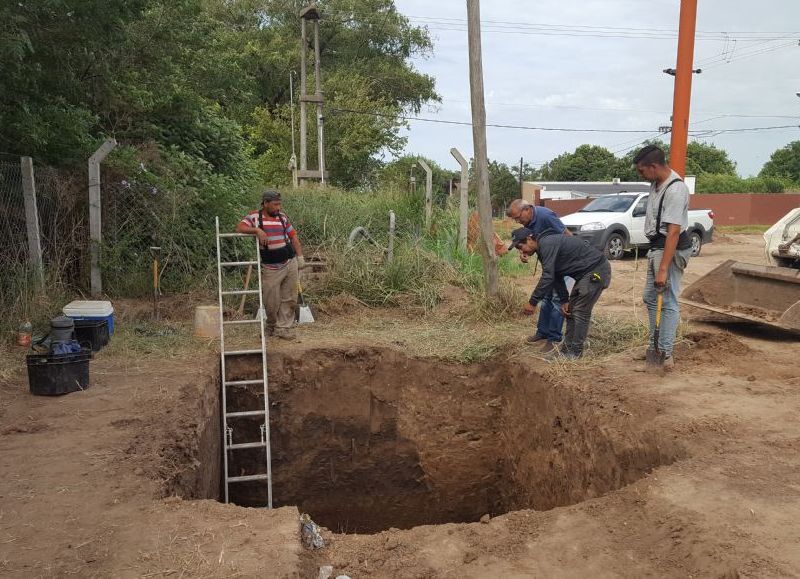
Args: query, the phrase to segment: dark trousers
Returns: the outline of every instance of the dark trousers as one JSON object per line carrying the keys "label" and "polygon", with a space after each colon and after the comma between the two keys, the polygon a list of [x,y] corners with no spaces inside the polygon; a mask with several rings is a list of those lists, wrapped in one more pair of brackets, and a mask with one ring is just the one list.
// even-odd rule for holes
{"label": "dark trousers", "polygon": [[562,331],[564,319],[560,309],[561,303],[557,294],[553,291],[550,296],[545,297],[539,304],[539,314],[536,333],[550,342],[561,342],[562,338]]}
{"label": "dark trousers", "polygon": [[594,306],[605,288],[609,286],[611,278],[611,267],[606,259],[599,266],[576,282],[570,295],[570,315],[567,319],[566,332],[564,343],[564,350],[578,356],[582,355],[584,344],[589,330],[592,311]]}

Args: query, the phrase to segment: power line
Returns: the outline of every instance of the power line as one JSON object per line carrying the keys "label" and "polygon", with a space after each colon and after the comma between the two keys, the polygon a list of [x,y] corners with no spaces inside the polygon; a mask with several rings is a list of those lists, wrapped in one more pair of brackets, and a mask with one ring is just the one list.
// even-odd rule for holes
{"label": "power line", "polygon": [[[511,129],[559,132],[585,132],[608,133],[636,133],[641,134],[649,132],[648,130],[608,129],[584,128],[546,127],[487,123],[487,127]],[[385,118],[396,119],[463,126],[472,126],[472,122],[429,118],[399,115],[369,111],[363,111],[351,109],[335,108],[331,108],[330,111],[337,113],[346,113],[355,114]]]}
{"label": "power line", "polygon": [[[639,113],[650,113],[664,115],[669,115],[672,111],[652,109],[643,109],[620,107],[586,107],[575,105],[538,104],[530,103],[511,103],[492,101],[487,101],[487,105],[514,108],[527,108],[558,109],[588,111],[630,112]],[[722,113],[711,111],[698,110],[697,113],[720,115],[713,118],[759,118],[794,119],[799,115],[742,114],[734,113]],[[456,103],[469,103],[470,100],[445,97],[441,101]]]}
{"label": "power line", "polygon": [[[676,39],[678,30],[672,29],[576,25],[570,24],[535,23],[483,20],[482,30],[488,32],[503,32],[554,36],[558,35],[618,38]],[[763,31],[701,31],[697,33],[697,39],[726,42],[737,41],[750,42],[780,40],[800,36],[800,32],[786,31],[767,32]],[[437,30],[466,31],[466,20],[459,18],[410,15],[404,15],[408,20],[415,21]],[[365,16],[361,13],[331,10],[325,13],[348,17]]]}
{"label": "power line", "polygon": [[[487,127],[521,130],[558,132],[593,133],[620,133],[639,134],[650,133],[650,130],[612,129],[585,128],[549,127],[488,123]],[[354,114],[384,118],[462,126],[472,126],[472,122],[401,115],[397,115],[372,111],[365,111],[341,108],[330,108],[330,112]],[[707,129],[699,131],[689,131],[693,135],[703,135],[709,133],[717,133],[715,134],[742,132],[754,132],[794,128],[800,128],[800,125],[782,125],[778,126],[755,127],[732,129]]]}

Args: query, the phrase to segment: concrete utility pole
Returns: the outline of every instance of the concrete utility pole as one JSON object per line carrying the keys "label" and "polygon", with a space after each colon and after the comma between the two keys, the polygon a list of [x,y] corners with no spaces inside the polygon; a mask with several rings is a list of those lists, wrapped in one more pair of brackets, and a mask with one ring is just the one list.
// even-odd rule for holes
{"label": "concrete utility pole", "polygon": [[489,188],[488,161],[486,133],[486,118],[482,64],[480,18],[480,0],[467,0],[470,84],[473,136],[477,193],[477,200],[482,242],[478,244],[484,263],[487,296],[494,297],[498,292],[498,280],[497,261],[494,246],[491,203]]}
{"label": "concrete utility pole", "polygon": [[37,272],[40,282],[44,281],[43,265],[38,214],[38,208],[36,196],[34,173],[32,158],[24,155],[21,159],[21,170],[25,212],[30,264]]}
{"label": "concrete utility pole", "polygon": [[115,139],[109,138],[101,145],[89,159],[88,164],[89,190],[90,249],[91,266],[90,275],[90,288],[92,297],[98,297],[102,292],[102,284],[100,262],[100,251],[102,240],[101,213],[102,213],[101,196],[100,164],[115,147],[117,143]]}
{"label": "concrete utility pole", "polygon": [[[319,179],[322,185],[327,179],[325,163],[324,126],[323,105],[324,101],[322,90],[319,33],[319,26],[320,14],[316,3],[311,3],[300,11],[299,16],[301,23],[301,39],[300,102],[300,169],[298,173],[301,183],[305,184],[306,179]],[[307,161],[307,110],[306,103],[316,103],[317,130],[318,170],[308,170]],[[314,62],[315,94],[307,95],[307,59],[306,54],[308,49],[306,24],[307,20],[313,23],[314,47]]]}
{"label": "concrete utility pole", "polygon": [[681,0],[677,61],[675,74],[673,108],[670,154],[670,165],[681,177],[685,177],[686,157],[688,142],[688,130],[690,109],[693,59],[696,24],[697,0]]}
{"label": "concrete utility pole", "polygon": [[430,230],[432,215],[432,170],[424,160],[418,158],[418,162],[426,174],[426,186],[425,209],[425,226],[426,230]]}
{"label": "concrete utility pole", "polygon": [[451,148],[450,153],[457,161],[461,168],[461,174],[459,186],[460,199],[459,210],[459,224],[458,241],[459,247],[462,251],[466,251],[467,247],[467,235],[469,207],[468,194],[468,164],[466,160],[456,148]]}

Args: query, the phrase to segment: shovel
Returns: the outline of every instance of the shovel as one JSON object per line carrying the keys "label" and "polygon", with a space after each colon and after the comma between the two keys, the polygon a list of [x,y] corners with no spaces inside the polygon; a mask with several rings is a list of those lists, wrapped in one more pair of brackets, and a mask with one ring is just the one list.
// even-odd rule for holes
{"label": "shovel", "polygon": [[664,359],[664,355],[659,349],[660,326],[663,302],[663,292],[659,291],[657,297],[657,305],[653,348],[648,348],[646,355],[646,365],[652,367],[659,367],[663,365]]}
{"label": "shovel", "polygon": [[298,281],[299,304],[298,315],[297,320],[298,324],[309,324],[315,322],[311,309],[305,301],[302,289],[302,287]]}

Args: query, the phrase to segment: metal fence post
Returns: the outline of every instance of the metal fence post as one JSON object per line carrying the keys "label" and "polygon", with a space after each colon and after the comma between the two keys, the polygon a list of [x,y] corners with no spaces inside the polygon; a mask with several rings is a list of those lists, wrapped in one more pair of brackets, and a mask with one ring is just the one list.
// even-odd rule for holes
{"label": "metal fence post", "polygon": [[116,147],[117,143],[115,139],[109,138],[101,145],[89,159],[88,164],[89,192],[90,247],[91,265],[90,280],[91,296],[96,297],[102,293],[102,284],[100,264],[100,249],[102,241],[101,213],[102,215],[100,179],[100,164],[111,151]]}
{"label": "metal fence post", "polygon": [[36,196],[34,173],[32,158],[24,155],[21,159],[21,165],[22,183],[24,198],[25,213],[30,265],[37,270],[40,281],[44,280],[43,264],[37,203]]}

